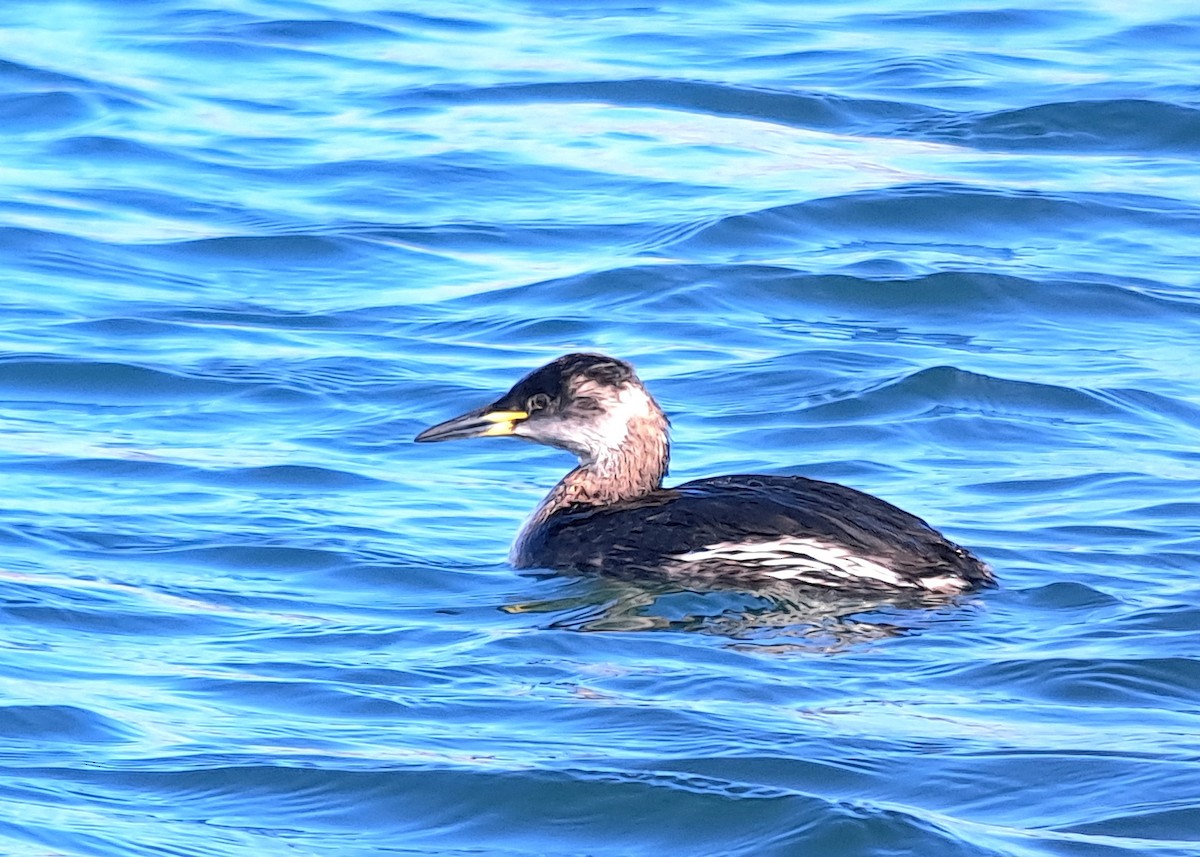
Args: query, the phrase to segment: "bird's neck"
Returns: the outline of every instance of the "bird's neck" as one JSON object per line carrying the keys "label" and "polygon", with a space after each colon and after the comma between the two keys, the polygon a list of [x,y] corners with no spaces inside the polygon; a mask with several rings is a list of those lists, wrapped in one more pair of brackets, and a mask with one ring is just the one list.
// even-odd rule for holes
{"label": "bird's neck", "polygon": [[573,509],[607,506],[640,498],[661,488],[669,463],[668,425],[665,416],[655,407],[655,413],[645,420],[636,419],[630,422],[624,439],[614,447],[606,447],[582,457],[579,465],[563,477],[545,497],[526,521],[513,546],[511,556],[517,565],[523,564],[522,556],[527,544],[555,514]]}
{"label": "bird's neck", "polygon": [[665,420],[632,421],[623,443],[611,449],[606,449],[585,459],[553,488],[535,511],[534,518],[542,521],[559,511],[574,506],[604,506],[637,499],[660,488],[669,464],[669,443]]}

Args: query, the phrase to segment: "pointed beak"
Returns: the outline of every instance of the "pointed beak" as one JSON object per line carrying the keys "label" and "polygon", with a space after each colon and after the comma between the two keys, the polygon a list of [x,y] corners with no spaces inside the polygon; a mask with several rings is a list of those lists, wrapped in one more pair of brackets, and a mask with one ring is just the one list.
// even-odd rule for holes
{"label": "pointed beak", "polygon": [[415,437],[415,442],[435,442],[479,437],[510,436],[518,423],[528,418],[529,414],[524,411],[502,410],[489,406],[472,411],[426,429]]}

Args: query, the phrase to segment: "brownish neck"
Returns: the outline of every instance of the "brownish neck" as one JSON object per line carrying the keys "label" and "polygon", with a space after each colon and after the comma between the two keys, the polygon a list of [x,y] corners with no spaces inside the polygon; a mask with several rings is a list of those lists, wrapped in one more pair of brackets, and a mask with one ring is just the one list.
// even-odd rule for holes
{"label": "brownish neck", "polygon": [[621,460],[602,460],[578,466],[564,477],[550,494],[565,505],[573,504],[606,505],[635,499],[661,487],[665,467],[657,468],[630,467],[629,462]]}
{"label": "brownish neck", "polygon": [[651,414],[630,421],[619,443],[612,447],[585,449],[581,452],[581,463],[560,480],[541,502],[526,522],[513,545],[511,556],[517,565],[524,563],[525,546],[548,520],[561,511],[580,506],[605,506],[637,499],[661,488],[669,460],[668,422],[660,410],[651,399]]}
{"label": "brownish neck", "polygon": [[591,505],[602,506],[636,499],[660,488],[668,467],[669,445],[665,431],[657,427],[650,431],[640,432],[633,426],[625,444],[592,460],[584,462],[571,471],[552,489],[539,506],[530,521],[531,525],[544,521],[556,512],[574,505]]}

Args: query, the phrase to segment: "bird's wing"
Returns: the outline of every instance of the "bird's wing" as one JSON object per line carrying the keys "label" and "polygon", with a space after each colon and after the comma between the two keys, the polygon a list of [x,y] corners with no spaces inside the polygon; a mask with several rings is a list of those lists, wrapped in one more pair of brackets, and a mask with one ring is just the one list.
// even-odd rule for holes
{"label": "bird's wing", "polygon": [[636,574],[648,568],[687,570],[714,575],[755,571],[772,578],[839,586],[861,577],[869,587],[920,585],[920,578],[934,579],[949,572],[986,575],[986,567],[916,517],[871,495],[837,484],[791,476],[726,476],[689,482],[628,503],[598,508],[583,507],[553,517],[526,544],[526,565]]}

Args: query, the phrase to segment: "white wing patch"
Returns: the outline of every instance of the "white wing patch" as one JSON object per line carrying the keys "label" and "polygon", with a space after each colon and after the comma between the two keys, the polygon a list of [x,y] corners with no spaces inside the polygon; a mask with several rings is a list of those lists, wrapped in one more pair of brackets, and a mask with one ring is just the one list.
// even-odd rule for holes
{"label": "white wing patch", "polygon": [[725,542],[708,545],[701,549],[673,556],[675,560],[683,563],[726,562],[757,568],[760,574],[782,580],[835,587],[846,581],[866,578],[894,587],[922,587],[937,591],[947,591],[945,578],[935,578],[928,582],[906,577],[869,558],[854,554],[845,547],[816,539],[782,537],[771,541],[751,542]]}

